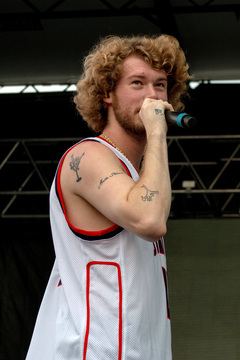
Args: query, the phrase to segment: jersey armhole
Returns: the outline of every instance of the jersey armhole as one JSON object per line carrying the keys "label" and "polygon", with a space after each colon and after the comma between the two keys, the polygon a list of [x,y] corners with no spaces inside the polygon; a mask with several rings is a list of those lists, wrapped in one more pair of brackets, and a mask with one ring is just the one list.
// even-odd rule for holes
{"label": "jersey armhole", "polygon": [[[61,188],[60,179],[61,172],[64,161],[67,155],[73,148],[79,144],[79,142],[67,150],[61,159],[56,173],[55,180],[55,191],[66,220],[71,231],[77,236],[85,240],[94,240],[107,239],[111,238],[119,233],[125,229],[115,224],[108,228],[102,230],[96,231],[89,231],[77,228],[71,223],[67,216]],[[131,174],[126,164],[122,160],[118,158],[122,165],[125,169],[129,177],[131,177]],[[93,139],[87,139],[80,142],[89,141],[95,141],[100,142]]]}

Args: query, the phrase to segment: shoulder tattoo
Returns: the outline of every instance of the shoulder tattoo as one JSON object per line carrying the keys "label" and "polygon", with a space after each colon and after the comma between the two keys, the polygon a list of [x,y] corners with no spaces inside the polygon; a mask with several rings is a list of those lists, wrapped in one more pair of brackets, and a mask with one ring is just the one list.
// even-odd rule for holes
{"label": "shoulder tattoo", "polygon": [[86,154],[84,153],[80,156],[74,157],[74,155],[71,155],[71,159],[72,159],[69,164],[71,170],[73,170],[76,174],[77,177],[76,182],[80,182],[82,179],[82,177],[80,177],[78,171],[79,171],[79,167],[82,157]]}

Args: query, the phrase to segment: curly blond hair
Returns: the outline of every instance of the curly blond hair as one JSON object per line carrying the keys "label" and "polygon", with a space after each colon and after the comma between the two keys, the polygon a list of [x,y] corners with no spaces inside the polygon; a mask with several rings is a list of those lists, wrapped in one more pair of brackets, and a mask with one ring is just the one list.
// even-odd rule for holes
{"label": "curly blond hair", "polygon": [[176,38],[169,35],[162,35],[153,37],[145,36],[124,37],[114,36],[110,36],[103,39],[96,45],[85,59],[83,65],[84,71],[77,85],[77,92],[74,97],[74,101],[78,111],[83,118],[93,130],[97,133],[101,132],[105,127],[107,120],[107,105],[103,100],[107,93],[114,91],[120,77],[124,60],[129,56],[133,54],[137,54],[141,56],[156,70],[165,70],[168,80],[168,100],[173,106],[175,111],[181,111],[185,108],[182,100],[182,96],[187,93],[187,83],[191,78],[188,72],[189,67],[186,61],[185,55]]}

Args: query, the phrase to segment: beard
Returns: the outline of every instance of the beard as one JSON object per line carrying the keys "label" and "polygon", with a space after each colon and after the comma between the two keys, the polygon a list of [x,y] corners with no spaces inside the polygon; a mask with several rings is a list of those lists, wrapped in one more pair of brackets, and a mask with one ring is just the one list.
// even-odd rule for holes
{"label": "beard", "polygon": [[140,112],[137,110],[133,112],[135,113],[131,114],[128,110],[124,110],[120,104],[118,97],[115,95],[113,95],[112,105],[113,107],[113,111],[116,119],[119,124],[128,134],[134,137],[137,137],[141,139],[145,139],[146,137],[146,133],[145,128],[142,122],[140,121],[134,121],[134,116],[138,114]]}

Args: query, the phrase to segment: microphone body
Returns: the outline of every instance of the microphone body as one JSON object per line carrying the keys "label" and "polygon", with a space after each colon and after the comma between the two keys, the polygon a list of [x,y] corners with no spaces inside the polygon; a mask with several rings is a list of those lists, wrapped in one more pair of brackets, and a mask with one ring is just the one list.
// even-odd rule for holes
{"label": "microphone body", "polygon": [[189,114],[185,113],[180,113],[176,112],[166,111],[165,114],[166,120],[169,125],[180,126],[178,127],[187,128],[192,128],[196,126],[197,120]]}

